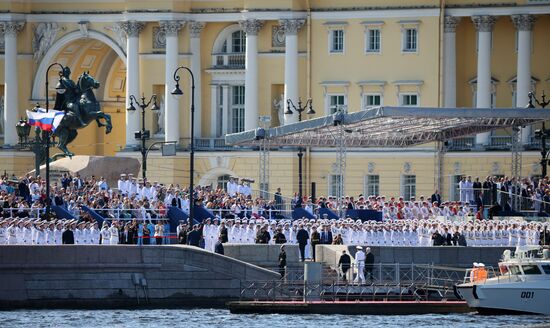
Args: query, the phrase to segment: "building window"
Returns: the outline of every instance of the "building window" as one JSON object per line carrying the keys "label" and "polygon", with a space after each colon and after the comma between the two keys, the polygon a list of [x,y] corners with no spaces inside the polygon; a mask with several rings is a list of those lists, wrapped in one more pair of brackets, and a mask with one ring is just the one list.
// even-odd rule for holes
{"label": "building window", "polygon": [[329,182],[328,195],[331,196],[340,196],[341,198],[341,195],[339,195],[339,186],[341,182],[341,176],[339,175],[334,175],[334,174],[329,176]]}
{"label": "building window", "polygon": [[244,53],[246,48],[246,41],[245,34],[242,30],[238,30],[240,31],[233,32],[231,37],[232,39],[232,52],[235,53]]}
{"label": "building window", "polygon": [[403,196],[406,201],[407,199],[407,201],[411,199],[411,197],[416,197],[416,176],[414,175],[403,175],[402,178],[402,186]]}
{"label": "building window", "polygon": [[419,99],[418,94],[414,93],[402,93],[404,94],[400,94],[400,106],[405,106],[414,107],[419,106]]}
{"label": "building window", "polygon": [[367,29],[366,38],[366,52],[369,53],[380,53],[381,49],[381,30],[377,28],[375,29],[369,29],[371,28]]}
{"label": "building window", "polygon": [[235,133],[244,131],[244,123],[245,117],[244,108],[245,90],[244,86],[233,86],[232,88],[231,117],[231,124],[232,122],[231,131],[233,133]]}
{"label": "building window", "polygon": [[330,53],[343,53],[344,51],[344,30],[340,29],[336,29],[338,30],[331,30],[329,34],[330,36]]}
{"label": "building window", "polygon": [[230,180],[230,175],[221,175],[223,176],[219,176],[217,180],[217,188],[220,188],[224,190],[227,190],[227,184]]}
{"label": "building window", "polygon": [[339,94],[337,95],[329,95],[329,114],[333,114],[337,112],[342,107],[346,105],[346,99],[345,95]]}
{"label": "building window", "polygon": [[382,104],[382,95],[378,93],[369,93],[363,95],[363,100],[362,98],[363,104],[363,109],[367,109],[374,106],[381,106]]}
{"label": "building window", "polygon": [[416,28],[407,28],[403,30],[403,52],[417,52],[418,40],[418,32]]}
{"label": "building window", "polygon": [[368,196],[378,196],[379,194],[379,175],[367,175],[365,178],[365,195]]}

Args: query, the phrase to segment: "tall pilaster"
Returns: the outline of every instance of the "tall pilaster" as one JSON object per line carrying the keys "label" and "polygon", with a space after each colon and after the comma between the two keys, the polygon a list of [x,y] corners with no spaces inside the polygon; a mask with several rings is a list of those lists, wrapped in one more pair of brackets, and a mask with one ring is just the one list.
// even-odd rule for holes
{"label": "tall pilaster", "polygon": [[[491,95],[492,91],[491,78],[491,60],[492,32],[496,19],[494,16],[473,16],[472,20],[477,31],[478,39],[477,79],[476,108],[491,108]],[[485,145],[489,144],[490,138],[490,132],[478,134],[476,137],[476,144],[481,144]]]}
{"label": "tall pilaster", "polygon": [[[126,52],[127,56],[126,75],[126,107],[130,107],[130,95],[134,95],[135,97],[139,97],[139,81],[140,77],[139,70],[139,34],[145,26],[144,22],[130,21],[127,21],[118,23],[121,29],[126,33],[127,39]],[[139,141],[134,138],[134,132],[140,130],[140,115],[139,111],[126,111],[126,147],[131,148],[137,145]]]}
{"label": "tall pilaster", "polygon": [[258,56],[257,35],[259,31],[263,26],[263,22],[255,19],[249,19],[238,22],[246,34],[245,73],[245,130],[257,129],[258,123],[258,108],[259,104],[258,99]]}
{"label": "tall pilaster", "polygon": [[25,24],[24,22],[14,21],[7,21],[0,24],[5,40],[5,57],[4,62],[5,66],[4,70],[5,74],[4,99],[4,117],[2,118],[4,121],[4,146],[15,146],[18,142],[18,138],[15,125],[16,127],[18,116],[18,111],[19,107],[18,102],[18,83],[17,60],[17,35],[23,28]]}
{"label": "tall pilaster", "polygon": [[[536,18],[532,15],[513,15],[511,18],[518,32],[517,49],[518,47],[517,62],[516,91],[516,107],[523,108],[528,101],[528,94],[531,89],[531,45],[532,31]],[[521,135],[522,143],[526,144],[530,143],[531,131],[531,126],[522,127]]]}
{"label": "tall pilaster", "polygon": [[225,134],[231,133],[234,131],[229,131],[228,124],[229,126],[229,121],[231,116],[230,113],[230,86],[226,84],[222,85],[222,104],[223,102],[222,109],[222,136],[225,136]]}
{"label": "tall pilaster", "polygon": [[202,101],[201,82],[201,48],[200,35],[205,26],[205,22],[190,22],[188,26],[190,33],[190,47],[191,57],[190,68],[194,75],[195,83],[195,123],[194,130],[195,138],[201,138],[201,133]]}
{"label": "tall pilaster", "polygon": [[[301,19],[286,19],[279,22],[285,34],[285,64],[284,77],[285,81],[284,88],[284,102],[283,111],[286,106],[286,102],[288,98],[295,104],[297,103],[299,95],[298,64],[298,38],[297,34],[299,30],[304,24],[305,20]],[[293,115],[284,115],[284,125],[298,121],[298,113],[294,113]]]}
{"label": "tall pilaster", "polygon": [[[179,143],[180,135],[180,118],[179,100],[171,95],[171,91],[173,90],[175,83],[173,75],[178,66],[179,47],[178,44],[178,33],[185,23],[178,21],[160,21],[159,23],[160,29],[166,34],[165,73],[165,141],[174,141]],[[184,79],[188,77],[185,75]]]}
{"label": "tall pilaster", "polygon": [[446,16],[444,23],[444,90],[444,107],[448,108],[452,108],[456,107],[456,27],[460,21],[460,17]]}
{"label": "tall pilaster", "polygon": [[216,84],[212,84],[210,85],[211,89],[211,93],[210,91],[211,99],[211,120],[210,137],[213,138],[217,138],[219,137],[218,130],[219,123],[221,118],[219,114],[218,97],[218,85]]}

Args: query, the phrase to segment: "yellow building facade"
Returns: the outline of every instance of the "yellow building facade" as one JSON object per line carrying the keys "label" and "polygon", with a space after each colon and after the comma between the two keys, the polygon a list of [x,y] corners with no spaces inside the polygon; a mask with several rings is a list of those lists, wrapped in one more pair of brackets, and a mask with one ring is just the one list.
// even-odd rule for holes
{"label": "yellow building facade", "polygon": [[[163,157],[154,151],[148,158],[148,178],[165,183],[187,184],[189,176],[189,158],[191,85],[189,76],[180,71],[183,97],[175,98],[169,93],[176,85],[172,74],[180,64],[190,68],[195,80],[195,105],[196,183],[215,185],[230,176],[259,178],[259,152],[253,149],[233,148],[224,144],[224,134],[253,129],[261,125],[276,126],[298,121],[298,115],[284,115],[288,100],[312,99],[315,115],[302,114],[302,119],[330,114],[337,110],[358,111],[372,106],[473,107],[521,108],[527,104],[529,90],[539,94],[550,87],[550,66],[546,64],[550,53],[550,0],[507,0],[478,2],[467,0],[338,0],[229,0],[225,1],[159,0],[68,1],[64,0],[1,0],[0,5],[0,29],[1,33],[0,86],[3,90],[1,171],[23,173],[33,168],[33,155],[17,149],[18,139],[14,125],[36,103],[44,105],[46,94],[53,100],[59,71],[54,67],[46,77],[46,68],[55,61],[71,68],[73,80],[86,70],[103,84],[95,91],[104,111],[112,117],[114,128],[110,135],[93,124],[81,130],[70,148],[75,154],[141,157],[133,132],[140,129],[140,112],[127,112],[130,94],[136,97],[157,95],[161,109],[158,113],[146,110],[146,128],[151,131],[152,141],[177,141],[180,147],[175,157]],[[433,144],[409,149],[356,149],[347,151],[346,194],[429,195],[438,187],[445,197],[454,197],[456,178],[462,176],[510,175],[511,170],[510,131],[494,132],[448,141],[440,153]],[[303,164],[304,190],[309,193],[314,182],[317,195],[332,194],[336,179],[336,152],[328,149],[306,149]],[[280,187],[286,196],[298,191],[298,149],[272,149],[269,153],[269,192]],[[524,146],[522,176],[540,175],[538,147],[533,137],[534,126],[521,130]],[[44,90],[47,78],[51,89]]]}

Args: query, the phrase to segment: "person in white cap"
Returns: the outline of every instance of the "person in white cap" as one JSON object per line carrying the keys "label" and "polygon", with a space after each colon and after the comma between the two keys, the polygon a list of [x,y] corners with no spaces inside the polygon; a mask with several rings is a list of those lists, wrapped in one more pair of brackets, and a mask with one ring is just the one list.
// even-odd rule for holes
{"label": "person in white cap", "polygon": [[100,231],[101,239],[101,244],[104,245],[109,245],[110,243],[110,234],[109,227],[107,221],[103,221],[103,223],[102,227]]}
{"label": "person in white cap", "polygon": [[365,262],[366,256],[361,246],[356,246],[357,251],[355,255],[355,261],[357,270],[357,274],[355,280],[354,278],[354,283],[358,283],[360,279],[361,280],[361,284],[365,284],[366,280],[364,274]]}
{"label": "person in white cap", "polygon": [[111,245],[117,245],[119,242],[119,232],[116,221],[112,221],[110,228],[108,230],[110,234],[110,238],[109,243]]}

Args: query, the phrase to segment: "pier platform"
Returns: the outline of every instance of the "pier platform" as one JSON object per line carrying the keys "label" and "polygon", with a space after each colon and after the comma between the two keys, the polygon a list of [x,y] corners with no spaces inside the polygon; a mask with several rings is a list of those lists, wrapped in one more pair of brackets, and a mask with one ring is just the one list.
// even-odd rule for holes
{"label": "pier platform", "polygon": [[463,301],[358,301],[338,301],[334,302],[314,301],[310,302],[296,301],[235,301],[233,302],[228,302],[227,306],[231,313],[236,314],[270,314],[274,313],[283,314],[338,314],[371,315],[398,315],[431,314],[468,313],[474,311]]}

